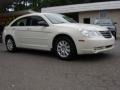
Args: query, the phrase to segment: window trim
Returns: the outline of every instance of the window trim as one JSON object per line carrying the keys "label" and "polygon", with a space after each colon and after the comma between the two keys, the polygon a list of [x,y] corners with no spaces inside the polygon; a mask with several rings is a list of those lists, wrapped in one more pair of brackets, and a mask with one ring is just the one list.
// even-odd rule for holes
{"label": "window trim", "polygon": [[[20,17],[17,18],[9,24],[11,28],[12,27],[17,27],[17,26],[12,25],[20,20],[20,19],[27,18],[31,17],[36,16],[43,18],[43,19],[48,25],[49,27],[49,22],[43,17],[39,15],[30,15],[26,16]],[[25,25],[27,26],[31,26],[29,25]],[[25,26],[21,26],[21,27],[25,27]],[[28,24],[28,19],[27,22]]]}
{"label": "window trim", "polygon": [[[24,17],[20,18],[14,21],[10,26],[13,27],[17,27],[16,23],[23,19],[27,19],[27,17]],[[19,27],[23,27],[27,26],[28,20],[27,21],[25,26],[21,26]],[[15,24],[15,25],[14,26],[14,24]]]}
{"label": "window trim", "polygon": [[[46,23],[47,25],[48,23],[48,27],[49,26],[48,22],[42,17],[37,15],[31,15],[33,16],[28,16],[29,19],[30,17],[30,25],[28,26],[32,26],[34,27],[35,25],[33,26],[32,23],[32,17],[39,17],[43,19]],[[35,26],[39,27],[41,25],[37,25]]]}

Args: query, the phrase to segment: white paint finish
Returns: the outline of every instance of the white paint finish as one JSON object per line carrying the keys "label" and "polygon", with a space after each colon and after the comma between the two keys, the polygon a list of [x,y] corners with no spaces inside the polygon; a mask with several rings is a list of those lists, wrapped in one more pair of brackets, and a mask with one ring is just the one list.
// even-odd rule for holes
{"label": "white paint finish", "polygon": [[44,49],[42,50],[48,49],[49,45],[48,47],[49,43],[48,45],[49,39],[49,35],[51,32],[50,33],[49,28],[44,27],[40,26],[42,27],[39,27],[35,26],[37,27],[31,26],[32,27],[28,26],[26,27],[14,27],[13,26],[14,30],[15,35],[14,33],[15,36],[17,45],[20,46],[30,48],[30,47],[34,48],[38,47],[36,48]]}
{"label": "white paint finish", "polygon": [[[32,13],[34,14],[30,14],[19,17],[13,21],[6,27],[5,28],[3,35],[3,39],[5,40],[5,38],[7,35],[11,35],[15,41],[17,47],[28,48],[35,49],[46,50],[50,51],[53,46],[52,45],[53,41],[55,37],[56,36],[60,34],[64,34],[70,36],[73,40],[75,44],[77,51],[78,54],[82,54],[91,52],[92,53],[96,53],[101,52],[112,49],[114,47],[108,48],[107,48],[100,50],[94,50],[95,47],[105,46],[110,45],[114,45],[114,39],[113,35],[111,38],[105,38],[101,35],[102,36],[98,37],[91,38],[83,36],[81,32],[84,30],[91,31],[91,30],[96,32],[103,31],[107,31],[107,29],[103,27],[94,25],[91,25],[79,23],[68,23],[56,24],[52,24],[44,15],[44,13]],[[23,27],[19,26],[11,27],[12,23],[13,23],[17,20],[21,18],[23,18],[29,16],[33,16],[35,15],[40,16],[44,18],[45,20],[49,25],[48,27],[40,26],[29,26]],[[85,40],[85,42],[81,42],[78,40]]]}
{"label": "white paint finish", "polygon": [[40,12],[47,13],[67,13],[80,12],[89,11],[104,10],[119,9],[120,9],[120,1],[108,1],[106,2],[100,2],[94,3],[80,4],[70,5],[62,6],[50,7],[46,8],[42,8],[42,11]]}

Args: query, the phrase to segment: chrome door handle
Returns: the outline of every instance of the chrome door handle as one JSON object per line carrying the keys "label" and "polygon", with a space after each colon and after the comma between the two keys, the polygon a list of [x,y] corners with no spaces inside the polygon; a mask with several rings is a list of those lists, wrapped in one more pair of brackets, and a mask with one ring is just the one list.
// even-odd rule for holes
{"label": "chrome door handle", "polygon": [[31,28],[27,28],[27,30],[31,30]]}
{"label": "chrome door handle", "polygon": [[16,28],[11,29],[14,30],[16,30]]}

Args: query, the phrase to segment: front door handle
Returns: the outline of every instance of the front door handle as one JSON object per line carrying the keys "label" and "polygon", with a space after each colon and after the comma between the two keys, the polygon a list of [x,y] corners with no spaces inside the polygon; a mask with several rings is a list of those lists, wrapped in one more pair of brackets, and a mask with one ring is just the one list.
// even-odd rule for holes
{"label": "front door handle", "polygon": [[11,29],[14,30],[16,30],[16,28]]}

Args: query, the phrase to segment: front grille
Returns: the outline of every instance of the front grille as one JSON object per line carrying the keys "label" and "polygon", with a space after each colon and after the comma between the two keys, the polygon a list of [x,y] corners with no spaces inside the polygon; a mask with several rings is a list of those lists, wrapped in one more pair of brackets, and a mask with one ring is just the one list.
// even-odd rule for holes
{"label": "front grille", "polygon": [[108,45],[110,46],[106,46],[106,48],[110,48],[114,45]]}
{"label": "front grille", "polygon": [[105,38],[111,38],[112,36],[110,31],[100,31],[100,32],[103,36]]}

